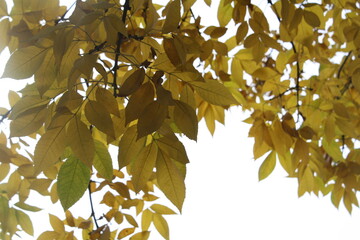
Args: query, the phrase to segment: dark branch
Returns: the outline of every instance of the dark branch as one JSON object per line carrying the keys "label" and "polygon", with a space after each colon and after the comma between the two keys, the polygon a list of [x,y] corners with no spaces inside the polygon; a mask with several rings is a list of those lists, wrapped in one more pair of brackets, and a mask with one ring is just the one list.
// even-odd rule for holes
{"label": "dark branch", "polygon": [[93,217],[97,230],[99,227],[99,226],[97,222],[97,220],[95,216],[95,212],[94,210],[92,198],[91,191],[91,187],[90,185],[92,181],[90,181],[88,186],[89,196],[90,203],[91,209],[91,216]]}
{"label": "dark branch", "polygon": [[1,115],[0,122],[0,124],[3,123],[4,120],[8,117],[11,112],[11,108],[10,110],[8,110],[5,114]]}
{"label": "dark branch", "polygon": [[350,50],[344,60],[340,66],[340,67],[337,74],[337,78],[340,78],[341,74],[342,71],[347,61],[351,55],[352,53],[352,49],[351,52]]}

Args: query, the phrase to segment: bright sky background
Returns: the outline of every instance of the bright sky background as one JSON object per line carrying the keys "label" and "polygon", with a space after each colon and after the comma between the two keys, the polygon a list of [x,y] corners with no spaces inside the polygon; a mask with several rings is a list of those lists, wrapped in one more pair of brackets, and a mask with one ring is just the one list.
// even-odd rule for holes
{"label": "bright sky background", "polygon": [[[186,180],[187,194],[182,215],[166,216],[170,227],[170,235],[172,240],[197,239],[211,240],[230,239],[238,240],[243,239],[249,240],[272,239],[282,240],[319,239],[333,240],[344,239],[351,240],[359,239],[360,215],[359,209],[354,209],[351,216],[342,205],[339,210],[332,205],[329,196],[318,198],[307,194],[298,200],[297,193],[297,181],[293,179],[287,179],[285,172],[278,166],[270,177],[263,181],[259,182],[257,173],[262,160],[254,162],[252,152],[253,141],[247,137],[249,125],[240,122],[246,118],[239,108],[231,108],[226,115],[226,127],[219,124],[213,138],[207,130],[204,121],[200,122],[198,143],[184,139],[186,148],[191,162],[188,166],[188,171]],[[0,106],[7,105],[7,89],[21,89],[19,82],[2,79],[0,91]],[[207,24],[212,21],[216,25],[216,18],[215,5],[213,10],[200,7],[194,8],[195,15],[207,13],[209,17],[203,16]],[[163,239],[153,231],[150,240]],[[266,0],[261,0],[262,5],[266,7]],[[44,224],[37,219],[37,224]],[[0,129],[6,128],[2,123]],[[5,64],[3,57],[1,63]]]}

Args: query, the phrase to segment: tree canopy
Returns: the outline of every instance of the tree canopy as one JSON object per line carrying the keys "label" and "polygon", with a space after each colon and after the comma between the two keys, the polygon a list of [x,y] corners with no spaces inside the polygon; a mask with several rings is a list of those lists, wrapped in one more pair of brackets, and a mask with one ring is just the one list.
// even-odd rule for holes
{"label": "tree canopy", "polygon": [[[218,6],[210,0],[203,0],[210,7],[218,7],[218,26],[209,26],[192,7],[197,0],[172,0],[157,4],[149,0],[76,0],[70,7],[60,6],[58,0],[14,0],[10,9],[5,0],[0,0],[0,50],[8,49],[11,54],[0,81],[3,86],[8,78],[20,80],[33,77],[33,81],[19,92],[9,91],[10,109],[0,108],[1,124],[9,124],[10,132],[0,132],[0,222],[2,239],[10,239],[21,231],[33,236],[31,212],[40,211],[41,206],[28,205],[27,201],[36,192],[53,203],[60,202],[65,212],[65,220],[53,215],[48,216],[53,229],[43,232],[37,239],[75,239],[78,233],[84,239],[148,239],[150,235],[149,227],[152,223],[164,239],[169,239],[169,227],[163,215],[176,213],[169,207],[156,203],[155,189],[159,188],[180,212],[185,196],[186,166],[189,162],[185,149],[178,137],[183,136],[196,141],[199,121],[204,118],[208,129],[213,134],[216,122],[224,123],[225,111],[235,105],[252,114],[245,122],[252,125],[248,136],[255,139],[253,150],[255,160],[261,158],[263,162],[259,170],[259,180],[265,179],[279,162],[289,176],[298,179],[298,196],[308,193],[331,195],[331,200],[337,208],[342,200],[349,213],[358,203],[356,194],[360,187],[360,50],[360,3],[354,0],[330,0],[314,1],[290,0],[266,1],[271,13],[265,13],[254,0],[221,0]],[[89,210],[89,216],[73,217],[76,210],[71,208],[83,195],[88,190],[90,200],[96,191],[102,194],[101,204],[107,207],[107,212],[99,213]],[[117,160],[111,157],[109,149],[117,149]],[[131,227],[121,227],[126,221]]]}

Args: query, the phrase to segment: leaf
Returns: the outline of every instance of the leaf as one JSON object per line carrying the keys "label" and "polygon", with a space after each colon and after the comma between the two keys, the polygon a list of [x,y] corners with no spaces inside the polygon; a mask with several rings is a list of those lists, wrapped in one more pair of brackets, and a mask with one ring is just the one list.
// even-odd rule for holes
{"label": "leaf", "polygon": [[272,151],[266,158],[260,167],[258,175],[259,175],[259,181],[263,180],[264,179],[269,176],[274,169],[276,164],[276,152],[274,151]]}
{"label": "leaf", "polygon": [[141,86],[143,82],[145,77],[145,73],[144,69],[140,68],[138,69],[128,76],[120,88],[119,91],[118,95],[122,97],[130,95],[136,91]]}
{"label": "leaf", "polygon": [[114,139],[115,139],[115,133],[113,123],[110,114],[104,106],[100,103],[98,101],[88,100],[88,101],[85,106],[85,115],[89,122],[92,124],[101,131],[106,134],[110,137]]}
{"label": "leaf", "polygon": [[162,29],[162,33],[164,34],[172,32],[176,30],[181,19],[180,12],[180,0],[173,0],[170,4],[169,2],[168,10],[164,24]]}
{"label": "leaf", "polygon": [[236,35],[236,43],[239,44],[246,36],[248,32],[248,24],[246,22],[242,22],[244,23],[241,23],[237,30]]}
{"label": "leaf", "polygon": [[65,227],[63,222],[56,216],[51,214],[49,214],[49,221],[53,229],[57,232],[61,234],[62,233],[65,231]]}
{"label": "leaf", "polygon": [[121,239],[126,237],[127,236],[132,235],[130,234],[134,233],[136,228],[132,227],[134,228],[126,228],[122,229],[118,235],[117,239]]}
{"label": "leaf", "polygon": [[111,181],[113,177],[113,172],[112,159],[110,155],[106,146],[101,142],[97,140],[94,141],[95,151],[93,165],[100,175],[109,181]]}
{"label": "leaf", "polygon": [[57,190],[62,207],[63,206],[64,210],[68,209],[80,199],[86,190],[88,186],[90,179],[90,169],[84,165],[82,161],[77,158],[71,155],[60,168],[58,176]]}
{"label": "leaf", "polygon": [[152,174],[155,166],[158,149],[157,145],[153,142],[152,143],[148,145],[140,151],[139,155],[138,156],[135,160],[133,165],[132,166],[131,170],[132,176],[132,182],[137,193],[141,191],[145,186],[147,182]]}
{"label": "leaf", "polygon": [[185,187],[184,178],[179,171],[174,162],[165,152],[159,150],[157,155],[156,164],[156,174],[158,183],[160,189],[171,202],[181,211],[182,207],[185,197]]}
{"label": "leaf", "polygon": [[16,202],[18,203],[14,204],[15,206],[20,208],[24,210],[35,212],[37,212],[43,209],[33,206],[29,205],[23,202]]}
{"label": "leaf", "polygon": [[55,69],[55,60],[52,54],[47,54],[43,61],[43,63],[40,68],[36,71],[34,76],[35,84],[39,92],[40,96],[42,96],[52,85],[55,81],[57,77],[57,73]]}
{"label": "leaf", "polygon": [[128,222],[129,223],[135,227],[138,227],[138,225],[136,221],[133,216],[132,216],[128,214],[124,214],[125,217]]}
{"label": "leaf", "polygon": [[120,117],[120,113],[118,103],[116,99],[110,91],[106,89],[99,87],[96,91],[96,100],[105,107],[108,111],[110,113],[118,117]]}
{"label": "leaf", "polygon": [[188,137],[191,139],[196,141],[198,132],[198,122],[195,110],[187,104],[180,101],[175,101],[174,118],[175,123],[180,130]]}
{"label": "leaf", "polygon": [[144,232],[140,232],[133,235],[129,240],[146,240],[148,239],[150,235],[150,231],[142,231]]}
{"label": "leaf", "polygon": [[154,101],[146,106],[139,118],[137,126],[138,132],[138,139],[152,133],[160,128],[162,124],[167,116],[168,111],[168,107],[167,106],[162,104],[157,101]]}
{"label": "leaf", "polygon": [[151,209],[157,213],[162,215],[169,214],[169,215],[176,214],[173,210],[163,205],[159,204],[153,204],[151,207]]}
{"label": "leaf", "polygon": [[32,222],[29,216],[23,212],[19,210],[15,210],[15,214],[16,214],[17,221],[21,227],[23,231],[32,236],[33,236],[34,232],[34,231],[33,227]]}
{"label": "leaf", "polygon": [[195,81],[193,81],[189,82],[189,83],[202,98],[206,101],[212,104],[222,106],[227,106],[233,104],[237,104],[237,102],[228,89],[223,85],[217,81],[215,80],[205,80],[205,82]]}
{"label": "leaf", "polygon": [[267,80],[272,79],[276,77],[278,77],[281,75],[278,72],[273,69],[269,67],[263,67],[258,69],[252,73],[252,76],[258,78],[262,80]]}
{"label": "leaf", "polygon": [[153,221],[154,225],[157,230],[164,238],[168,240],[169,238],[169,228],[167,222],[163,217],[163,216],[157,213],[154,213],[153,217]]}
{"label": "leaf", "polygon": [[153,212],[148,209],[145,209],[142,213],[141,222],[141,226],[142,230],[148,230],[152,221],[153,217]]}
{"label": "leaf", "polygon": [[135,126],[131,126],[126,130],[119,143],[118,161],[120,169],[126,166],[135,160],[137,157],[140,151],[145,147],[146,139],[147,138],[143,138],[137,139],[137,127]]}
{"label": "leaf", "polygon": [[218,9],[217,16],[219,23],[221,27],[225,27],[230,21],[232,17],[233,9],[230,3],[231,2],[226,3],[226,0],[220,0],[219,6]]}
{"label": "leaf", "polygon": [[126,120],[125,124],[127,125],[128,124],[132,121],[139,118],[139,117],[147,105],[154,101],[154,88],[151,83],[152,82],[148,82],[144,84],[130,97],[130,98],[128,103],[125,109],[125,116]]}
{"label": "leaf", "polygon": [[47,49],[40,48],[33,46],[28,47],[19,49],[12,54],[6,64],[4,72],[1,78],[10,78],[20,80],[18,79],[23,79],[30,78],[39,68],[43,62],[47,52]]}
{"label": "leaf", "polygon": [[38,142],[35,148],[34,157],[34,171],[35,175],[39,174],[42,171],[52,166],[57,162],[64,151],[67,142],[64,127],[65,126],[59,127],[48,130],[45,134],[44,133]]}
{"label": "leaf", "polygon": [[67,129],[67,137],[70,146],[75,156],[83,162],[87,167],[91,168],[93,162],[94,156],[94,141],[89,128],[85,124],[85,123],[80,120],[79,117],[76,116],[71,119]]}
{"label": "leaf", "polygon": [[10,136],[13,137],[18,137],[32,135],[30,134],[34,133],[43,125],[46,118],[49,112],[45,105],[43,105],[26,112],[26,113],[22,114],[10,123]]}
{"label": "leaf", "polygon": [[163,137],[156,140],[157,144],[159,148],[163,151],[169,156],[180,163],[185,164],[189,163],[189,161],[184,145],[176,138]]}
{"label": "leaf", "polygon": [[319,27],[320,25],[320,20],[319,18],[314,12],[305,10],[303,12],[304,19],[306,22],[307,23],[311,26],[315,28],[315,27]]}

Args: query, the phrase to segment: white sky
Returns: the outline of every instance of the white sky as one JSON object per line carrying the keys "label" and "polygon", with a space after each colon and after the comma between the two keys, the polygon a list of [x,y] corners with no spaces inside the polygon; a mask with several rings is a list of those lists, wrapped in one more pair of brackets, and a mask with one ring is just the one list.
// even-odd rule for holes
{"label": "white sky", "polygon": [[[332,205],[329,196],[319,198],[306,194],[303,198],[297,199],[297,181],[293,179],[287,179],[285,173],[278,164],[273,174],[262,182],[258,182],[258,171],[261,161],[254,162],[252,152],[253,141],[247,137],[249,125],[240,122],[247,117],[241,113],[240,109],[232,108],[226,115],[226,127],[218,124],[214,137],[209,134],[203,120],[200,124],[198,143],[184,139],[186,148],[191,162],[188,166],[188,171],[186,180],[187,194],[182,215],[166,216],[170,227],[170,235],[172,240],[196,239],[217,240],[221,239],[248,240],[273,239],[282,240],[319,239],[334,240],[343,239],[352,240],[359,239],[360,215],[359,209],[354,209],[352,215],[347,212],[341,203],[340,211]],[[7,105],[7,89],[20,89],[18,82],[13,80],[11,85],[6,79],[1,79],[0,98],[0,106]],[[214,20],[214,11],[207,11],[201,10],[201,14],[208,13]],[[157,235],[152,233],[150,240],[163,239]],[[266,0],[261,0],[262,4],[266,6]],[[7,127],[1,124],[0,129]],[[46,214],[44,220],[48,220]]]}

